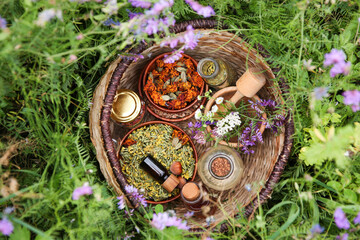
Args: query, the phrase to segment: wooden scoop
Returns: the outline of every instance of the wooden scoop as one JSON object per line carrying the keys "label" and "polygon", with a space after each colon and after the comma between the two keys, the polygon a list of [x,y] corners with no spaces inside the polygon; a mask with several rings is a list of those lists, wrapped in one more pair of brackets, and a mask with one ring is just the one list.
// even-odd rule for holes
{"label": "wooden scoop", "polygon": [[245,96],[249,98],[251,98],[265,85],[266,81],[265,77],[263,74],[259,73],[255,74],[256,70],[252,68],[250,68],[236,81],[236,86],[238,90],[230,99],[229,101],[232,103],[236,104],[239,100]]}
{"label": "wooden scoop", "polygon": [[[225,105],[227,108],[231,108],[231,103],[236,104],[239,100],[245,96],[249,98],[251,98],[265,85],[266,81],[265,77],[264,75],[260,73],[255,73],[259,71],[253,68],[249,68],[237,81],[236,83],[237,91],[229,100],[229,102],[226,102]],[[219,112],[224,112],[225,110],[223,106],[219,106]],[[227,88],[223,89],[224,90]]]}

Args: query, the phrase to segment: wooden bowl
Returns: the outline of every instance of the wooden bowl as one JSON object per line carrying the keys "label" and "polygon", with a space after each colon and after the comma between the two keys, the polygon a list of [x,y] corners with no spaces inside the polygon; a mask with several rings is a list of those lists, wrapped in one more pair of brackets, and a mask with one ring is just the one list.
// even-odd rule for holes
{"label": "wooden bowl", "polygon": [[[174,129],[178,130],[184,134],[189,138],[189,143],[193,150],[195,160],[194,173],[192,177],[189,181],[194,181],[196,175],[198,158],[195,146],[191,139],[191,137],[182,130],[182,129],[175,125],[167,122],[161,121],[148,121],[150,122],[143,123],[132,129],[126,134],[120,142],[119,145],[119,149],[117,153],[119,160],[121,157],[120,152],[122,146],[124,142],[131,133],[136,130],[144,126],[146,126],[156,124],[163,124],[171,126]],[[179,194],[170,198],[165,200],[159,201],[145,200],[150,204],[162,204],[170,202],[180,197],[180,192]]]}
{"label": "wooden bowl", "polygon": [[[208,113],[212,107],[215,103],[216,98],[221,97],[223,97],[225,102],[225,100],[229,100],[236,92],[238,87],[234,86],[232,87],[228,87],[220,90],[216,92],[208,102],[205,107],[204,114]],[[227,145],[231,147],[242,147],[243,145],[237,141],[236,140],[232,142],[227,142],[223,140],[222,139],[219,143],[223,145]],[[261,125],[259,129],[262,135],[265,129],[265,124],[260,123]],[[256,95],[252,98],[258,101],[261,99]],[[262,116],[265,119],[267,119],[267,114],[264,112]],[[212,127],[208,126],[207,125],[207,130],[210,134],[211,128]],[[248,99],[250,99],[246,97],[244,97],[239,101],[244,101]],[[253,109],[249,109],[250,112]],[[212,137],[216,137],[213,134]]]}
{"label": "wooden bowl", "polygon": [[[148,100],[153,107],[163,112],[173,114],[181,113],[193,107],[199,101],[197,98],[192,102],[185,107],[181,109],[174,109],[174,110],[162,107],[157,104],[152,100],[147,91],[143,91],[147,100]],[[164,58],[165,55],[171,55],[171,52],[167,52],[169,53],[164,53],[156,57],[149,63],[145,69],[145,73],[144,74],[140,80],[142,84],[142,89],[146,84],[147,79],[149,72],[150,72],[155,68],[155,64],[156,60]],[[197,66],[197,61],[188,55],[182,53],[183,57],[190,59],[193,63],[195,67],[196,70]],[[204,81],[203,84],[201,88],[200,87],[200,91],[199,95],[203,95],[206,83]],[[193,117],[195,111],[195,109],[192,114]]]}

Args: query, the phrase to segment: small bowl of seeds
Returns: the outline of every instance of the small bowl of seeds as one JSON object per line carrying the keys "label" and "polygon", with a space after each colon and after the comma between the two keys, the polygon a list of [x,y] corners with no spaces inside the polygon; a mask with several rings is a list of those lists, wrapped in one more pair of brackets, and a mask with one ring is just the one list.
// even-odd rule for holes
{"label": "small bowl of seeds", "polygon": [[139,166],[144,158],[150,155],[165,167],[171,173],[170,167],[174,162],[178,162],[182,165],[182,170],[178,178],[182,177],[188,181],[193,181],[196,175],[198,158],[195,146],[189,136],[180,128],[173,124],[161,121],[151,121],[141,124],[128,132],[120,143],[118,153],[121,169],[128,183],[139,189],[146,199],[148,203],[155,204],[163,204],[177,199],[180,195],[180,190],[177,188],[170,193],[165,190],[166,189]]}
{"label": "small bowl of seeds", "polygon": [[148,101],[156,110],[171,114],[178,114],[190,110],[193,117],[196,109],[193,109],[194,105],[199,104],[198,96],[204,94],[204,90],[208,90],[208,87],[197,71],[197,61],[184,53],[181,58],[173,63],[164,63],[164,57],[167,55],[171,55],[171,53],[164,53],[153,59],[147,66],[142,77],[141,82],[143,92]]}

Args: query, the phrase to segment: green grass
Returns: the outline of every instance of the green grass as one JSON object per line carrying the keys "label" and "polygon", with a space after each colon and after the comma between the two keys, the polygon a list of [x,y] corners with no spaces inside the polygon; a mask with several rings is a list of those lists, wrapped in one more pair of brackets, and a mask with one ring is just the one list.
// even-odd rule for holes
{"label": "green grass", "polygon": [[[0,189],[7,187],[12,176],[20,185],[17,191],[0,199],[0,210],[12,205],[16,209],[9,217],[16,227],[11,239],[49,238],[92,239],[110,239],[135,234],[137,238],[156,239],[173,239],[189,237],[171,228],[160,231],[152,228],[141,214],[137,213],[131,218],[124,218],[124,212],[117,209],[115,193],[110,189],[101,173],[89,135],[88,122],[89,105],[93,91],[108,65],[118,54],[125,51],[126,39],[116,30],[101,23],[108,18],[101,10],[101,4],[94,2],[79,4],[65,0],[48,1],[4,0],[0,2],[0,15],[8,20],[8,30],[0,30],[0,156],[13,144],[17,144],[17,151],[12,152],[9,166],[0,166]],[[286,168],[269,201],[258,210],[251,221],[240,217],[231,220],[229,232],[223,234],[212,233],[211,238],[232,239],[304,239],[309,236],[312,225],[319,223],[326,229],[318,238],[333,239],[346,230],[339,230],[334,223],[333,213],[336,207],[342,207],[351,221],[360,210],[360,158],[359,154],[360,140],[359,128],[353,124],[360,121],[359,112],[353,113],[349,106],[345,106],[341,94],[344,90],[360,89],[359,38],[359,1],[327,3],[323,1],[257,1],[216,0],[200,2],[213,6],[217,15],[215,19],[225,22],[231,31],[246,35],[252,43],[261,43],[271,54],[272,65],[281,67],[280,76],[286,79],[290,87],[288,97],[295,123],[294,145]],[[323,68],[324,54],[330,52],[332,48],[343,49],[352,65],[352,70],[348,76],[329,77],[329,68]],[[53,20],[42,28],[34,24],[41,10],[50,8],[63,9],[63,21]],[[178,22],[199,18],[182,0],[176,0],[172,9]],[[72,191],[87,181],[93,187],[94,195],[75,201],[71,199]],[[312,90],[316,87],[329,87],[329,97],[310,106]],[[128,20],[126,9],[131,9],[130,4],[125,4],[113,19],[123,22]],[[305,147],[310,147],[317,164],[308,166],[309,159],[299,153]],[[311,58],[316,68],[314,72],[307,71],[302,62]],[[350,233],[350,239],[359,239],[359,225],[351,224],[355,231]],[[331,157],[320,160],[324,155],[320,151],[321,147],[330,149]],[[321,141],[314,131],[315,128],[328,139]],[[75,62],[69,63],[70,53],[79,57]],[[84,40],[75,40],[80,31],[85,35]],[[335,135],[329,137],[330,126],[335,127]],[[343,158],[344,149],[355,153]],[[336,144],[344,139],[352,139],[350,143]],[[333,112],[339,115],[336,119],[331,117]],[[141,230],[138,234],[135,227]]]}

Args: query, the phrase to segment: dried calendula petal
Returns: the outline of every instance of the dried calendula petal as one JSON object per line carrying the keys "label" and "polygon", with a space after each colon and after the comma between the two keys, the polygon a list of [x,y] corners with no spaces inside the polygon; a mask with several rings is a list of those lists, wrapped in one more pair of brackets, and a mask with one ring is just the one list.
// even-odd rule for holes
{"label": "dried calendula petal", "polygon": [[[167,89],[166,88],[170,83],[170,79],[166,81],[163,86],[163,89]],[[165,100],[165,99],[164,98],[164,100]]]}

